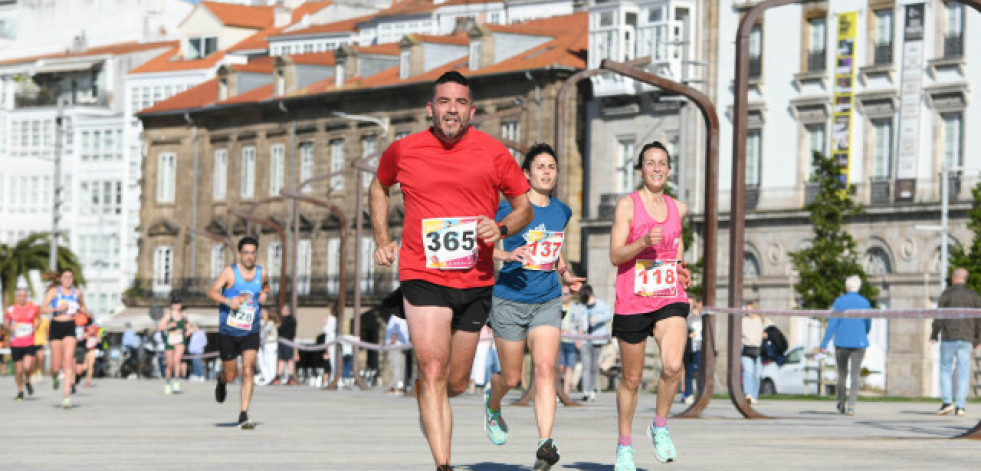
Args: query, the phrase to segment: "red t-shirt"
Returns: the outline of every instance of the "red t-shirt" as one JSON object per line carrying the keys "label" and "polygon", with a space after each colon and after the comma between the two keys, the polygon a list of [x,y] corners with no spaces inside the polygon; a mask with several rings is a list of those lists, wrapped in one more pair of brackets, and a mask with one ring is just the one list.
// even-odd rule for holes
{"label": "red t-shirt", "polygon": [[10,343],[10,347],[29,347],[34,345],[34,335],[35,323],[39,316],[39,307],[29,301],[25,306],[11,305],[6,312],[6,319],[11,321],[11,328],[13,332]]}
{"label": "red t-shirt", "polygon": [[493,220],[502,193],[509,198],[525,194],[530,188],[522,171],[506,147],[486,133],[470,128],[461,140],[448,148],[429,130],[409,135],[391,144],[381,157],[376,176],[385,187],[401,184],[405,210],[401,247],[398,255],[399,277],[401,281],[417,279],[452,288],[461,289],[494,285],[493,246],[477,239],[478,255],[477,262],[472,268],[451,270],[427,267],[422,231],[422,220],[429,218],[462,218],[483,215]]}

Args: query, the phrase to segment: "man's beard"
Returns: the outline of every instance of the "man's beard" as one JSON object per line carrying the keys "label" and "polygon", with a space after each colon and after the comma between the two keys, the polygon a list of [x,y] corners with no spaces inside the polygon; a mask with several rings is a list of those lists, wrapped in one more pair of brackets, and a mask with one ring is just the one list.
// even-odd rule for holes
{"label": "man's beard", "polygon": [[459,128],[454,132],[449,132],[442,126],[447,115],[440,115],[437,124],[435,127],[438,133],[443,136],[451,139],[459,136],[467,130],[470,124],[468,120],[465,120],[463,116],[459,115],[448,115],[454,117],[459,125]]}

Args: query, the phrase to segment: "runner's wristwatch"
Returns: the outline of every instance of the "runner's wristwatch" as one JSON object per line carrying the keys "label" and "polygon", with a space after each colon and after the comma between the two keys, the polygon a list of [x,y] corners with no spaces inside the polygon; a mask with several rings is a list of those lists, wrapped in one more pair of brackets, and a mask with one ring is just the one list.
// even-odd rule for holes
{"label": "runner's wristwatch", "polygon": [[499,223],[498,224],[498,225],[500,232],[502,238],[507,237],[508,233],[509,233],[508,228],[503,222]]}

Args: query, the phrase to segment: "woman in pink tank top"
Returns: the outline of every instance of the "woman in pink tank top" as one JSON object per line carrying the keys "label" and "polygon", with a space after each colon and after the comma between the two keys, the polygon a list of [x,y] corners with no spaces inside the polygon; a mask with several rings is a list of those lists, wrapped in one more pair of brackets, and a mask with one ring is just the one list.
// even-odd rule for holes
{"label": "woman in pink tank top", "polygon": [[643,179],[642,189],[623,198],[618,202],[611,231],[610,261],[618,267],[612,335],[618,339],[623,368],[623,378],[617,390],[617,399],[619,434],[616,470],[634,469],[632,438],[632,425],[643,368],[645,345],[648,337],[654,337],[660,352],[662,368],[659,381],[654,421],[646,431],[654,445],[656,458],[662,462],[674,462],[677,453],[668,433],[667,418],[673,398],[678,389],[683,369],[683,354],[688,334],[686,318],[689,312],[688,298],[685,289],[690,281],[690,275],[681,262],[685,247],[681,240],[682,220],[688,213],[688,206],[663,193],[671,170],[670,156],[663,144],[656,142],[643,146],[636,167]]}

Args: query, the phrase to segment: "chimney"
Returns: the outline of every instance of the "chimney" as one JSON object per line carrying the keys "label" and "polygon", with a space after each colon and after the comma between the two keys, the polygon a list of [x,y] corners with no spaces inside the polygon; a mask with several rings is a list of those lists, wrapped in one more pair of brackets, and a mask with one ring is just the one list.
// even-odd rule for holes
{"label": "chimney", "polygon": [[492,32],[484,25],[476,24],[467,31],[470,42],[469,55],[470,53],[469,68],[473,70],[493,65],[495,56],[495,44]]}
{"label": "chimney", "polygon": [[340,89],[348,80],[360,74],[360,63],[357,50],[355,46],[344,44],[334,51],[336,65],[334,74],[335,78],[335,86]]}
{"label": "chimney", "polygon": [[217,101],[224,101],[237,95],[237,84],[235,72],[232,70],[230,65],[226,64],[219,67],[216,73],[218,82]]}
{"label": "chimney", "polygon": [[421,43],[411,34],[403,37],[399,42],[400,49],[399,72],[399,77],[403,79],[417,75],[423,72],[424,65],[423,50]]}
{"label": "chimney", "polygon": [[274,66],[273,79],[275,96],[282,96],[296,89],[296,68],[292,59],[288,56],[279,56],[275,58]]}

